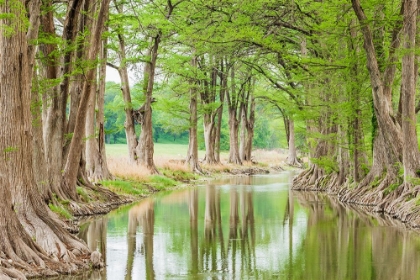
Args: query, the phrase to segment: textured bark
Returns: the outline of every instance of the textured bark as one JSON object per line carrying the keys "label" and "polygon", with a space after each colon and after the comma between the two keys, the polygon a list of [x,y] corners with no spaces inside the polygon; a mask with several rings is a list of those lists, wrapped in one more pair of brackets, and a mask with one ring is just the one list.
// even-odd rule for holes
{"label": "textured bark", "polygon": [[[86,122],[87,107],[92,91],[92,83],[95,79],[95,68],[90,68],[87,72],[83,87],[83,95],[80,101],[73,136],[71,140],[68,157],[64,168],[62,186],[69,198],[76,201],[78,200],[76,189],[77,176],[79,169],[80,158],[83,146],[83,139],[85,135],[84,127]],[[90,47],[87,56],[87,58],[90,62],[95,60],[99,51],[99,47],[101,40],[101,36],[105,21],[105,17],[109,4],[109,0],[107,0],[103,2],[102,1],[98,15],[98,20],[95,24],[90,37],[89,42]]]}
{"label": "textured bark", "polygon": [[[193,80],[190,85],[191,86],[190,93],[190,117],[189,138],[189,142],[187,158],[186,162],[189,166],[192,171],[196,173],[202,174],[203,172],[199,164],[198,155],[198,150],[197,127],[197,91],[196,84]],[[191,62],[192,67],[196,69],[196,58],[193,58]]]}
{"label": "textured bark", "polygon": [[213,133],[214,127],[214,116],[206,114],[205,114],[203,118],[204,134],[205,147],[206,151],[205,158],[205,162],[208,164],[213,164],[217,163],[217,162],[214,156],[215,155],[214,140],[213,135],[215,134]]}
{"label": "textured bark", "polygon": [[416,94],[416,74],[417,74],[415,62],[416,33],[417,13],[417,0],[404,0],[403,42],[404,54],[402,60],[402,69],[401,92],[400,102],[402,110],[402,132],[404,137],[402,139],[404,175],[404,182],[407,183],[412,177],[418,177],[417,171],[419,170],[420,164],[420,155],[418,149],[418,143],[416,129],[415,98]]}
{"label": "textured bark", "polygon": [[[204,79],[200,82],[202,86],[200,91],[201,99],[204,108],[203,117],[204,137],[206,153],[204,161],[208,164],[216,164],[217,162],[215,155],[215,135],[216,137],[215,128],[215,121],[218,111],[211,109],[211,105],[212,107],[216,101],[216,93],[215,88],[211,86],[216,84],[216,76],[212,75],[208,79]],[[207,76],[207,71],[206,58],[202,55],[198,61],[199,69]]]}
{"label": "textured bark", "polygon": [[47,167],[47,163],[45,157],[43,137],[42,112],[41,114],[42,107],[38,105],[40,102],[40,97],[38,85],[38,82],[36,78],[36,73],[37,72],[33,71],[33,75],[34,79],[33,84],[33,88],[31,96],[31,103],[37,105],[33,105],[32,114],[32,125],[33,133],[32,142],[33,146],[32,165],[33,170],[38,170],[38,172],[35,172],[35,181],[42,198],[45,202],[52,198],[52,189],[49,183],[48,176]]}
{"label": "textured bark", "polygon": [[[106,66],[106,40],[102,40],[101,44],[100,53],[101,64],[99,66],[99,74],[98,83],[94,82],[96,86],[99,82],[98,86],[92,88],[93,92],[88,107],[88,113],[86,123],[86,168],[87,176],[91,181],[96,182],[101,180],[112,179],[112,176],[108,168],[106,159],[104,125],[104,106]],[[97,115],[94,114],[97,110]]]}
{"label": "textured bark", "polygon": [[92,84],[90,96],[88,101],[86,118],[85,129],[85,151],[86,169],[87,177],[91,177],[93,174],[95,166],[95,158],[97,157],[98,151],[96,146],[95,129],[95,117],[97,85],[96,79],[90,83]]}
{"label": "textured bark", "polygon": [[253,94],[251,92],[249,114],[246,127],[247,131],[244,159],[248,161],[252,161],[252,152],[253,146],[252,146],[254,134],[255,113],[255,99]]}
{"label": "textured bark", "polygon": [[[125,40],[123,34],[118,34],[119,51],[118,54],[120,63],[119,67],[113,66],[118,71],[121,81],[121,90],[125,106],[124,107],[126,119],[124,124],[126,135],[128,151],[129,159],[130,163],[137,163],[138,156],[136,149],[138,142],[135,130],[135,124],[133,118],[133,111],[128,72],[126,58],[126,47]],[[119,14],[122,14],[122,5],[116,4],[116,8]]]}
{"label": "textured bark", "polygon": [[[60,88],[58,84],[50,88],[45,92],[43,97],[44,101],[43,106],[43,128],[45,152],[45,157],[47,162],[48,180],[53,192],[60,198],[63,199],[67,196],[61,191],[61,185],[63,161],[63,152],[64,130],[66,119],[66,101],[67,92],[62,91],[66,86]],[[43,73],[45,73],[42,77],[53,82],[60,76],[59,69],[60,58],[53,54],[57,52],[58,46],[55,44],[46,44],[40,46],[40,50],[45,58],[41,63],[41,69],[44,69]],[[63,39],[73,41],[75,37],[75,30],[77,26],[74,22],[74,17],[78,17],[81,5],[79,1],[70,2],[69,9],[74,9],[72,13],[67,14],[64,31]],[[43,32],[53,37],[56,35],[53,19],[53,14],[52,10],[42,15],[41,20],[42,28]],[[62,75],[66,77],[70,68],[68,61],[71,53],[65,55],[64,64],[64,69]],[[46,100],[51,100],[47,104]]]}
{"label": "textured bark", "polygon": [[246,159],[246,143],[247,127],[248,123],[247,116],[247,111],[245,101],[241,102],[240,113],[241,120],[240,125],[240,130],[239,149],[239,156],[242,162],[247,161],[250,159]]}
{"label": "textured bark", "polygon": [[292,118],[289,118],[289,125],[288,123],[289,130],[288,149],[288,156],[286,162],[286,163],[290,165],[295,166],[301,167],[301,165],[298,159],[297,154],[295,143],[295,137],[294,122]]}
{"label": "textured bark", "polygon": [[[227,78],[226,73],[223,72],[226,67],[225,63],[222,58],[220,62],[220,76],[219,74],[220,80],[219,99],[220,103],[219,107],[216,113],[217,121],[215,122],[214,135],[214,156],[216,163],[221,163],[220,156],[220,150],[221,130],[223,114],[223,109],[225,96],[227,89]],[[213,89],[215,92],[217,88],[217,69],[213,69],[212,84]],[[216,96],[216,92],[214,93]]]}
{"label": "textured bark", "polygon": [[[69,252],[70,248],[79,254],[88,252],[86,247],[63,229],[63,224],[55,219],[43,200],[36,184],[32,161],[33,145],[33,137],[39,134],[33,134],[31,107],[31,83],[34,64],[34,56],[33,47],[27,42],[36,38],[39,24],[40,8],[40,1],[19,2],[20,7],[25,7],[31,24],[28,32],[24,32],[25,28],[18,23],[16,30],[10,36],[4,36],[3,29],[0,29],[0,58],[2,62],[0,66],[0,106],[2,110],[0,117],[2,124],[0,128],[0,149],[4,152],[4,156],[0,157],[0,189],[2,200],[0,215],[1,225],[1,235],[0,250],[18,266],[26,270],[31,270],[31,264],[44,267],[55,261],[56,268],[71,271],[76,267],[70,263],[75,261],[73,252]],[[0,6],[0,13],[15,13],[16,4],[6,3]],[[4,20],[0,24],[11,24]]]}
{"label": "textured bark", "polygon": [[105,79],[106,75],[106,70],[107,48],[106,49],[107,40],[103,39],[101,47],[101,62],[99,74],[99,86],[97,99],[98,109],[96,120],[97,134],[97,139],[96,143],[98,148],[97,158],[95,160],[95,169],[92,177],[94,181],[112,179],[113,177],[108,167],[106,155],[105,144],[105,134],[104,127],[105,117],[104,119],[105,110],[104,106],[105,102],[105,91],[106,83]]}
{"label": "textured bark", "polygon": [[136,147],[138,158],[138,162],[142,165],[149,169],[151,173],[158,173],[154,161],[153,157],[154,151],[153,134],[152,127],[152,107],[151,107],[154,82],[155,74],[158,52],[159,45],[161,38],[160,32],[156,37],[152,38],[152,45],[150,51],[150,61],[145,63],[144,78],[143,90],[145,98],[143,118],[142,127],[137,147]]}
{"label": "textured bark", "polygon": [[236,87],[235,72],[235,68],[233,65],[230,70],[231,70],[231,78],[230,76],[231,89],[226,91],[226,97],[228,105],[229,123],[229,154],[229,158],[228,162],[236,164],[242,164],[239,153],[239,149],[238,132],[239,128],[238,111],[240,103],[241,95],[243,92],[243,84],[239,92]]}
{"label": "textured bark", "polygon": [[[395,75],[395,67],[392,62],[384,71],[383,76],[380,70],[371,29],[368,24],[368,20],[360,4],[359,0],[352,0],[352,5],[357,17],[362,24],[362,31],[364,38],[364,47],[367,57],[367,66],[370,76],[374,108],[374,113],[376,117],[378,125],[378,136],[382,140],[373,142],[381,146],[374,148],[377,154],[384,154],[377,157],[381,159],[385,159],[385,163],[379,163],[374,161],[374,165],[385,165],[389,176],[395,177],[397,172],[397,163],[402,161],[401,151],[403,150],[401,129],[398,123],[393,116],[391,97],[392,86]],[[392,43],[390,56],[389,60],[393,61],[395,48],[398,47],[397,38],[395,38]],[[382,175],[376,173],[373,177]],[[376,166],[375,169],[382,169]]]}

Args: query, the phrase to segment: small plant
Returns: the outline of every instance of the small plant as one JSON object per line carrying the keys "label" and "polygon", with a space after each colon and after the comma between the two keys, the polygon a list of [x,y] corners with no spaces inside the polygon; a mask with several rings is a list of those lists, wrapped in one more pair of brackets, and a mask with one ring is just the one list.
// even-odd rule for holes
{"label": "small plant", "polygon": [[81,198],[82,196],[82,200],[85,202],[89,202],[90,200],[89,196],[86,191],[83,187],[76,187],[77,193]]}
{"label": "small plant", "polygon": [[68,210],[61,205],[57,205],[50,203],[49,206],[50,210],[57,214],[63,218],[69,220],[73,219],[73,217]]}
{"label": "small plant", "polygon": [[394,183],[392,184],[388,187],[388,188],[384,190],[384,194],[387,195],[396,190],[401,184],[399,183]]}

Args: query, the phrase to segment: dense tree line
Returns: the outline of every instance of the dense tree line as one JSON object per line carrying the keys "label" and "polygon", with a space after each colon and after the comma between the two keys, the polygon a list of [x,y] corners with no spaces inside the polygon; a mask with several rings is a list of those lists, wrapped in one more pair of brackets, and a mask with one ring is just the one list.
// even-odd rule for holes
{"label": "dense tree line", "polygon": [[[229,144],[229,162],[239,164],[250,160],[253,143],[262,136],[261,129],[268,126],[260,120],[272,121],[277,114],[283,118],[289,150],[287,162],[292,165],[302,165],[297,157],[296,130],[304,131],[305,147],[299,147],[309,155],[309,167],[295,181],[295,188],[321,189],[330,186],[343,191],[343,199],[366,204],[382,203],[380,208],[392,212],[392,199],[406,201],[416,198],[420,164],[416,126],[416,115],[420,107],[416,98],[418,67],[417,40],[417,1],[405,0],[386,3],[379,1],[293,1],[259,0],[246,2],[234,0],[207,1],[195,0],[102,0],[38,1],[7,0],[0,2],[0,96],[1,118],[0,148],[3,152],[0,165],[2,201],[0,215],[1,223],[0,260],[2,264],[11,262],[27,273],[33,273],[38,266],[67,272],[84,265],[79,258],[89,250],[68,232],[68,228],[49,210],[48,205],[65,202],[76,215],[89,213],[78,192],[78,188],[87,188],[111,197],[110,193],[91,182],[113,177],[108,170],[105,151],[105,131],[120,131],[124,127],[130,163],[147,167],[151,173],[158,172],[153,159],[153,115],[170,113],[170,117],[160,117],[161,125],[175,134],[188,131],[189,152],[186,158],[191,170],[202,173],[197,148],[204,143],[206,152],[204,162],[218,165],[223,144]],[[105,79],[107,66],[117,70],[121,79],[119,104],[107,100]],[[24,277],[17,272],[2,266],[0,272],[9,276]],[[105,126],[105,118],[120,118],[117,127]],[[123,111],[126,117],[105,115]],[[135,76],[136,85],[130,84],[130,74]]]}

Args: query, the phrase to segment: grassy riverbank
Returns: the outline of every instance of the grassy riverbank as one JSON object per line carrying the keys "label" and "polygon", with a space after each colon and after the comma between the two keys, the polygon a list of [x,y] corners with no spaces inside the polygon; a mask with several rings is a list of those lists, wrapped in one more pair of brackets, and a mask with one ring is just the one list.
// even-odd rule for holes
{"label": "grassy riverbank", "polygon": [[[227,163],[228,156],[228,152],[221,152],[221,160],[222,164],[216,165],[201,165],[206,175],[202,176],[193,173],[189,170],[188,166],[183,163],[187,153],[188,145],[182,144],[161,144],[157,143],[155,146],[154,161],[160,173],[159,175],[150,175],[149,171],[142,167],[128,163],[127,150],[126,144],[112,144],[106,146],[108,161],[108,166],[115,179],[111,180],[101,181],[102,185],[114,192],[121,195],[127,195],[133,198],[141,198],[162,190],[178,187],[196,180],[209,177],[215,174],[226,173],[237,174],[242,173],[259,172],[263,173],[272,170],[279,170],[281,165],[283,165],[286,153],[280,150],[272,151],[256,150],[253,154],[254,163],[246,163],[241,166]],[[199,157],[203,158],[205,153],[204,151],[199,151]]]}
{"label": "grassy riverbank", "polygon": [[[119,205],[138,200],[160,191],[177,188],[191,184],[198,180],[204,180],[222,174],[245,174],[249,175],[281,171],[286,155],[285,151],[277,150],[266,151],[262,150],[253,151],[253,163],[247,162],[240,166],[227,163],[228,152],[221,152],[221,164],[215,165],[201,164],[204,174],[199,175],[191,172],[188,167],[183,161],[187,152],[188,145],[176,144],[155,144],[155,151],[154,158],[159,174],[152,174],[144,167],[129,163],[126,145],[120,144],[107,145],[107,158],[109,170],[114,177],[112,180],[104,180],[96,183],[95,188],[77,187],[77,192],[80,198],[78,204],[56,198],[50,205],[50,209],[65,220],[72,220],[74,216],[80,216],[106,213]],[[204,157],[204,151],[199,151],[200,158]]]}

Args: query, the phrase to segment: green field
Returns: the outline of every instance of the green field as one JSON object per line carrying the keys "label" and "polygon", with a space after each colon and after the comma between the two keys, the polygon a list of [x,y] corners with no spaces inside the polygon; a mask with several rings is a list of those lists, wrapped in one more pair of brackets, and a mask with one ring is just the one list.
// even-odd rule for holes
{"label": "green field", "polygon": [[[169,156],[178,158],[182,158],[186,157],[188,149],[188,144],[172,144],[154,143],[154,156]],[[127,145],[125,144],[106,144],[106,150],[107,156],[112,157],[122,156],[126,156],[128,152]],[[205,155],[205,151],[199,151],[199,157],[203,157]]]}

